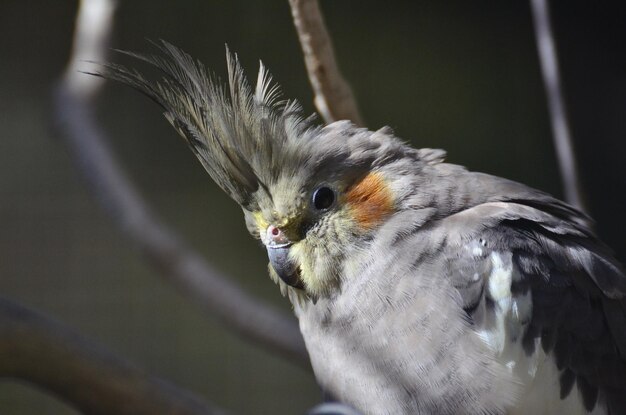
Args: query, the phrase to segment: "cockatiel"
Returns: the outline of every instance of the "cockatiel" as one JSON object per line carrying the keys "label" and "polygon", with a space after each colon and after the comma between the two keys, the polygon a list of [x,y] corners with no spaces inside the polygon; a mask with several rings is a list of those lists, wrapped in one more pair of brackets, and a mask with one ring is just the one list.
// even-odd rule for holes
{"label": "cockatiel", "polygon": [[322,127],[304,116],[295,101],[279,101],[280,93],[261,64],[255,90],[250,87],[235,56],[227,52],[229,89],[222,86],[202,65],[172,45],[161,42],[158,55],[129,54],[158,68],[164,75],[159,82],[150,82],[137,71],[109,63],[99,75],[131,85],[157,102],[216,183],[241,206],[249,232],[264,243],[269,256],[269,274],[293,304],[317,380],[326,392],[366,414],[626,414],[626,280],[621,266],[593,232],[589,218],[568,205],[544,193],[505,179],[475,172],[445,162],[442,150],[414,149],[395,137],[388,127],[373,132],[343,120]]}

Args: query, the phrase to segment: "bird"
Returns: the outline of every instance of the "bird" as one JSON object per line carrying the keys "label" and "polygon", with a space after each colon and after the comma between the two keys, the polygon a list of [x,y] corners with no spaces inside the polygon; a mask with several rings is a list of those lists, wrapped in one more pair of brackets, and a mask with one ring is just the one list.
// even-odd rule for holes
{"label": "bird", "polygon": [[201,63],[166,41],[159,41],[153,54],[122,52],[158,70],[161,77],[152,81],[135,68],[107,62],[96,75],[127,84],[154,100],[218,186],[241,207],[248,231],[267,250],[269,276],[293,305],[318,384],[330,396],[364,414],[626,414],[626,279],[623,267],[595,233],[589,216],[548,194],[519,183],[449,163],[443,150],[411,147],[387,127],[372,131],[345,120],[324,124],[305,114],[296,100],[287,100],[261,62],[255,87],[249,83],[236,54],[226,51],[228,77],[225,85]]}

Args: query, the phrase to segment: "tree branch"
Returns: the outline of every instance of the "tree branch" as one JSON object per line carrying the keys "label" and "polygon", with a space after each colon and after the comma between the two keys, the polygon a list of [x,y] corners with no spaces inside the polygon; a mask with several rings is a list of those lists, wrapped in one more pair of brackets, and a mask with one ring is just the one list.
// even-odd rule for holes
{"label": "tree branch", "polygon": [[315,95],[314,102],[319,112],[327,123],[345,119],[353,121],[357,125],[364,125],[362,118],[352,91],[348,83],[342,76],[336,63],[332,42],[324,23],[317,0],[289,0],[293,19],[304,55],[308,76]]}
{"label": "tree branch", "polygon": [[536,40],[543,79],[547,96],[553,134],[554,143],[562,179],[566,202],[584,210],[584,201],[578,176],[574,149],[562,91],[558,61],[547,0],[531,0],[531,4]]}
{"label": "tree branch", "polygon": [[[308,355],[295,319],[285,315],[247,294],[237,285],[213,268],[153,214],[125,175],[108,148],[106,135],[99,127],[93,114],[92,101],[100,88],[100,79],[75,72],[76,63],[96,57],[103,57],[109,30],[100,30],[98,36],[90,32],[95,27],[111,27],[111,21],[106,24],[81,24],[86,14],[96,19],[107,15],[93,13],[92,7],[110,0],[82,0],[78,16],[73,54],[62,81],[55,94],[55,111],[61,135],[70,149],[80,170],[98,199],[129,238],[140,247],[152,265],[189,297],[201,305],[227,328],[234,331],[242,337],[305,367],[309,367]],[[90,55],[79,55],[86,50]]]}
{"label": "tree branch", "polygon": [[85,414],[104,415],[200,415],[219,414],[223,412],[209,406],[194,395],[163,380],[149,376],[130,363],[120,359],[93,343],[83,338],[65,326],[47,317],[4,299],[0,299],[0,376],[24,380],[53,393]]}

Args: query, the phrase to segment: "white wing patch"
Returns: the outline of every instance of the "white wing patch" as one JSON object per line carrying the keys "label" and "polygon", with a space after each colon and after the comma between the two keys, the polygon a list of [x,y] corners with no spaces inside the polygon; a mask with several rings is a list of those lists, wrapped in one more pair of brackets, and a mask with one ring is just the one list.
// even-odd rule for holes
{"label": "white wing patch", "polygon": [[513,272],[513,265],[511,259],[512,254],[507,252],[506,256],[495,251],[491,253],[490,257],[492,264],[492,271],[488,278],[488,288],[490,297],[498,304],[503,303],[502,305],[509,304],[512,295],[511,292],[511,288]]}
{"label": "white wing patch", "polygon": [[[479,336],[485,341],[492,350],[499,354],[505,354],[508,344],[520,340],[530,319],[532,311],[532,300],[530,292],[519,294],[514,296],[511,291],[512,281],[519,277],[513,265],[511,252],[503,253],[494,251],[490,255],[491,271],[487,278],[487,295],[494,305],[493,313],[483,311],[485,320],[482,329],[478,331]],[[515,359],[510,364],[515,365]]]}
{"label": "white wing patch", "polygon": [[[521,275],[513,263],[511,252],[494,252],[489,257],[492,266],[486,282],[486,297],[493,302],[493,309],[488,311],[485,303],[481,304],[483,319],[477,331],[478,335],[495,354],[497,359],[515,375],[524,386],[521,398],[516,408],[510,411],[508,415],[537,414],[589,414],[584,408],[580,394],[575,386],[565,399],[560,399],[559,371],[552,356],[544,353],[539,338],[536,339],[535,352],[531,355],[527,355],[522,346],[522,339],[532,315],[532,297],[529,289],[524,293],[512,293],[512,283],[520,279]],[[602,407],[597,404],[592,414],[604,414]]]}

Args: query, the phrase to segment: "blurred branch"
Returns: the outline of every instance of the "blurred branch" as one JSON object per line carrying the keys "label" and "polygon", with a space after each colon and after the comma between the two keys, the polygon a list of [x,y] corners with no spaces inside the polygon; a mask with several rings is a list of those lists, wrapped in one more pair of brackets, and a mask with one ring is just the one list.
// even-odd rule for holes
{"label": "blurred branch", "polygon": [[[101,79],[75,72],[75,63],[103,56],[111,25],[110,17],[107,26],[109,30],[101,30],[97,36],[90,32],[92,28],[103,26],[99,24],[82,25],[83,13],[89,14],[91,4],[99,4],[108,0],[82,0],[78,16],[73,54],[62,81],[55,95],[55,109],[61,135],[72,152],[79,169],[84,175],[97,198],[129,238],[140,247],[151,263],[168,279],[180,288],[189,297],[202,305],[212,315],[216,316],[225,327],[279,355],[308,368],[309,364],[308,356],[295,318],[283,314],[249,295],[233,282],[213,268],[197,253],[190,248],[171,230],[154,215],[125,175],[107,146],[107,137],[95,121],[92,102],[101,86]],[[93,14],[93,18],[103,18],[104,14]],[[83,52],[90,53],[85,55],[77,55]]]}
{"label": "blurred branch", "polygon": [[65,326],[49,318],[4,299],[0,299],[0,376],[24,380],[56,395],[85,414],[104,415],[201,415],[217,414],[222,412],[210,407],[194,395],[160,379],[149,376],[128,362],[120,359],[93,343],[83,338]]}
{"label": "blurred branch", "polygon": [[326,28],[317,0],[289,0],[293,19],[304,55],[307,71],[315,96],[314,101],[319,112],[327,123],[345,119],[353,121],[357,125],[363,126],[364,124],[351,88],[340,72],[336,62],[331,39]]}
{"label": "blurred branch", "polygon": [[565,198],[567,202],[581,209],[585,208],[578,175],[572,138],[566,111],[564,101],[554,38],[549,11],[548,0],[530,0],[536,40],[543,79],[547,96],[554,141],[564,189]]}
{"label": "blurred branch", "polygon": [[75,31],[73,41],[72,50],[63,81],[66,88],[74,94],[87,98],[94,96],[100,89],[104,83],[103,79],[93,80],[89,77],[76,75],[79,70],[84,71],[89,63],[84,61],[88,59],[92,62],[104,62],[109,47],[115,12],[117,5],[117,0],[81,0],[76,18]]}

